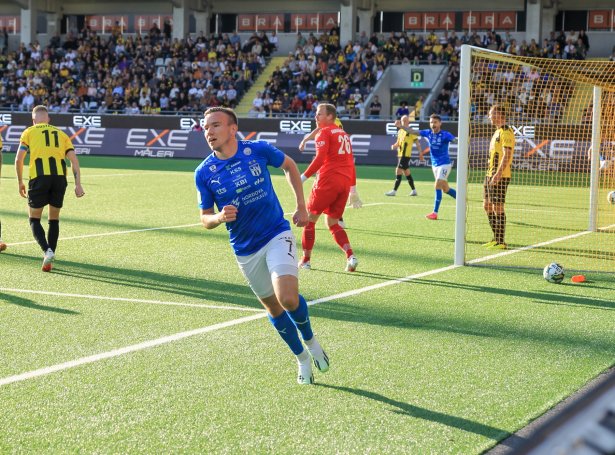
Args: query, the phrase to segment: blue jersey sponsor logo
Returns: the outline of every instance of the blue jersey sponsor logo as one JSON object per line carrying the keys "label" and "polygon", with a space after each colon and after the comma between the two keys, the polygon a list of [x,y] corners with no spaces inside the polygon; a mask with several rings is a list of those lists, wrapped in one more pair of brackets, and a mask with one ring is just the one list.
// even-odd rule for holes
{"label": "blue jersey sponsor logo", "polygon": [[284,216],[283,211],[273,187],[267,166],[281,167],[285,157],[284,153],[264,141],[239,141],[237,153],[228,160],[220,160],[213,153],[207,157],[195,171],[195,181],[199,195],[199,206],[203,209],[211,208],[215,205],[218,210],[227,205],[238,207],[237,220],[226,224],[230,237],[230,242],[236,254],[241,256],[252,254],[260,249],[279,233],[291,228]]}

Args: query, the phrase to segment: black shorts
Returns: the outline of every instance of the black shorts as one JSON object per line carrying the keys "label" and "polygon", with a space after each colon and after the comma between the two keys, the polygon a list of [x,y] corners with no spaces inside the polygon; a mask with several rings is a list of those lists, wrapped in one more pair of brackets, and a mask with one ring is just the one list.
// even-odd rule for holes
{"label": "black shorts", "polygon": [[403,170],[405,170],[409,169],[410,159],[410,157],[406,156],[401,156],[403,157],[399,157],[399,161],[398,162],[397,167]]}
{"label": "black shorts", "polygon": [[67,185],[67,180],[65,176],[59,175],[47,175],[34,178],[29,181],[28,199],[28,203],[31,208],[41,208],[47,205],[51,205],[58,208],[62,208]]}
{"label": "black shorts", "polygon": [[507,189],[510,182],[510,178],[501,178],[498,183],[494,185],[489,183],[490,181],[490,177],[485,177],[483,191],[483,199],[492,204],[504,204],[506,197]]}

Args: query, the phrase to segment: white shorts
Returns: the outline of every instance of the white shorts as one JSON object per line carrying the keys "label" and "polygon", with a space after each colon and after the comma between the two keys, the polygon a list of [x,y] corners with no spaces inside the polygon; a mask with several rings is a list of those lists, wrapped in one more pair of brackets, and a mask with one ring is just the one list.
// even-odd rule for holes
{"label": "white shorts", "polygon": [[298,276],[298,263],[296,245],[296,241],[293,233],[289,230],[281,233],[277,235],[257,252],[247,256],[236,256],[237,263],[255,295],[259,298],[271,297],[274,293],[273,280],[281,276],[287,275]]}
{"label": "white shorts", "polygon": [[451,163],[446,165],[436,166],[432,166],[432,170],[435,178],[437,180],[442,180],[447,181],[452,167]]}

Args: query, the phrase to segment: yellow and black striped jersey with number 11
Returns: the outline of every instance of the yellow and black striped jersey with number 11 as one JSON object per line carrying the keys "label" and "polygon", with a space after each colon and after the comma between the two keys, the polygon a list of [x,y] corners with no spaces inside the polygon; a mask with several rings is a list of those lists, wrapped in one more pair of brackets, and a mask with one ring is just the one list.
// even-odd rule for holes
{"label": "yellow and black striped jersey with number 11", "polygon": [[62,175],[66,176],[66,165],[65,158],[67,152],[74,150],[73,144],[67,134],[53,125],[43,123],[39,123],[28,128],[21,134],[20,143],[27,146],[30,154],[29,175],[30,179],[45,175]]}

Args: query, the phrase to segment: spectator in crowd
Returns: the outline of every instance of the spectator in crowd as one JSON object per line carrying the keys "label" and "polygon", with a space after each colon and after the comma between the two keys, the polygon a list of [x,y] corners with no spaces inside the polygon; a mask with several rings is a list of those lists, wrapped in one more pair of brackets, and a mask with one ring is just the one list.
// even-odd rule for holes
{"label": "spectator in crowd", "polygon": [[0,55],[6,55],[7,53],[9,37],[8,32],[6,27],[4,27],[2,31],[1,33],[0,31]]}
{"label": "spectator in crowd", "polygon": [[[37,104],[46,104],[50,112],[73,112],[97,110],[124,113],[127,105],[130,110],[135,101],[142,111],[149,99],[150,109],[156,104],[157,108],[168,112],[188,109],[202,111],[214,103],[236,104],[257,76],[265,62],[263,57],[241,49],[238,43],[232,45],[230,38],[221,35],[201,36],[197,38],[172,39],[154,25],[147,35],[124,36],[122,24],[115,23],[110,37],[103,38],[85,26],[77,36],[69,33],[63,42],[59,35],[54,36],[47,47],[43,49],[37,41],[7,54],[3,75],[4,90],[0,90],[0,108],[15,110],[26,110]],[[209,87],[224,88],[226,97],[216,102],[209,95]],[[258,41],[263,47],[268,42],[263,35],[251,38],[251,47]],[[178,94],[185,91],[183,98]],[[51,91],[45,87],[55,87]],[[102,108],[104,99],[106,106]]]}
{"label": "spectator in crowd", "polygon": [[382,104],[380,103],[378,95],[374,95],[374,96],[369,106],[369,118],[372,119],[379,119],[380,117],[381,112],[382,108]]}
{"label": "spectator in crowd", "polygon": [[401,101],[400,105],[397,110],[396,109],[395,115],[398,119],[402,117],[403,116],[408,116],[409,114],[408,102],[404,100],[405,101]]}

